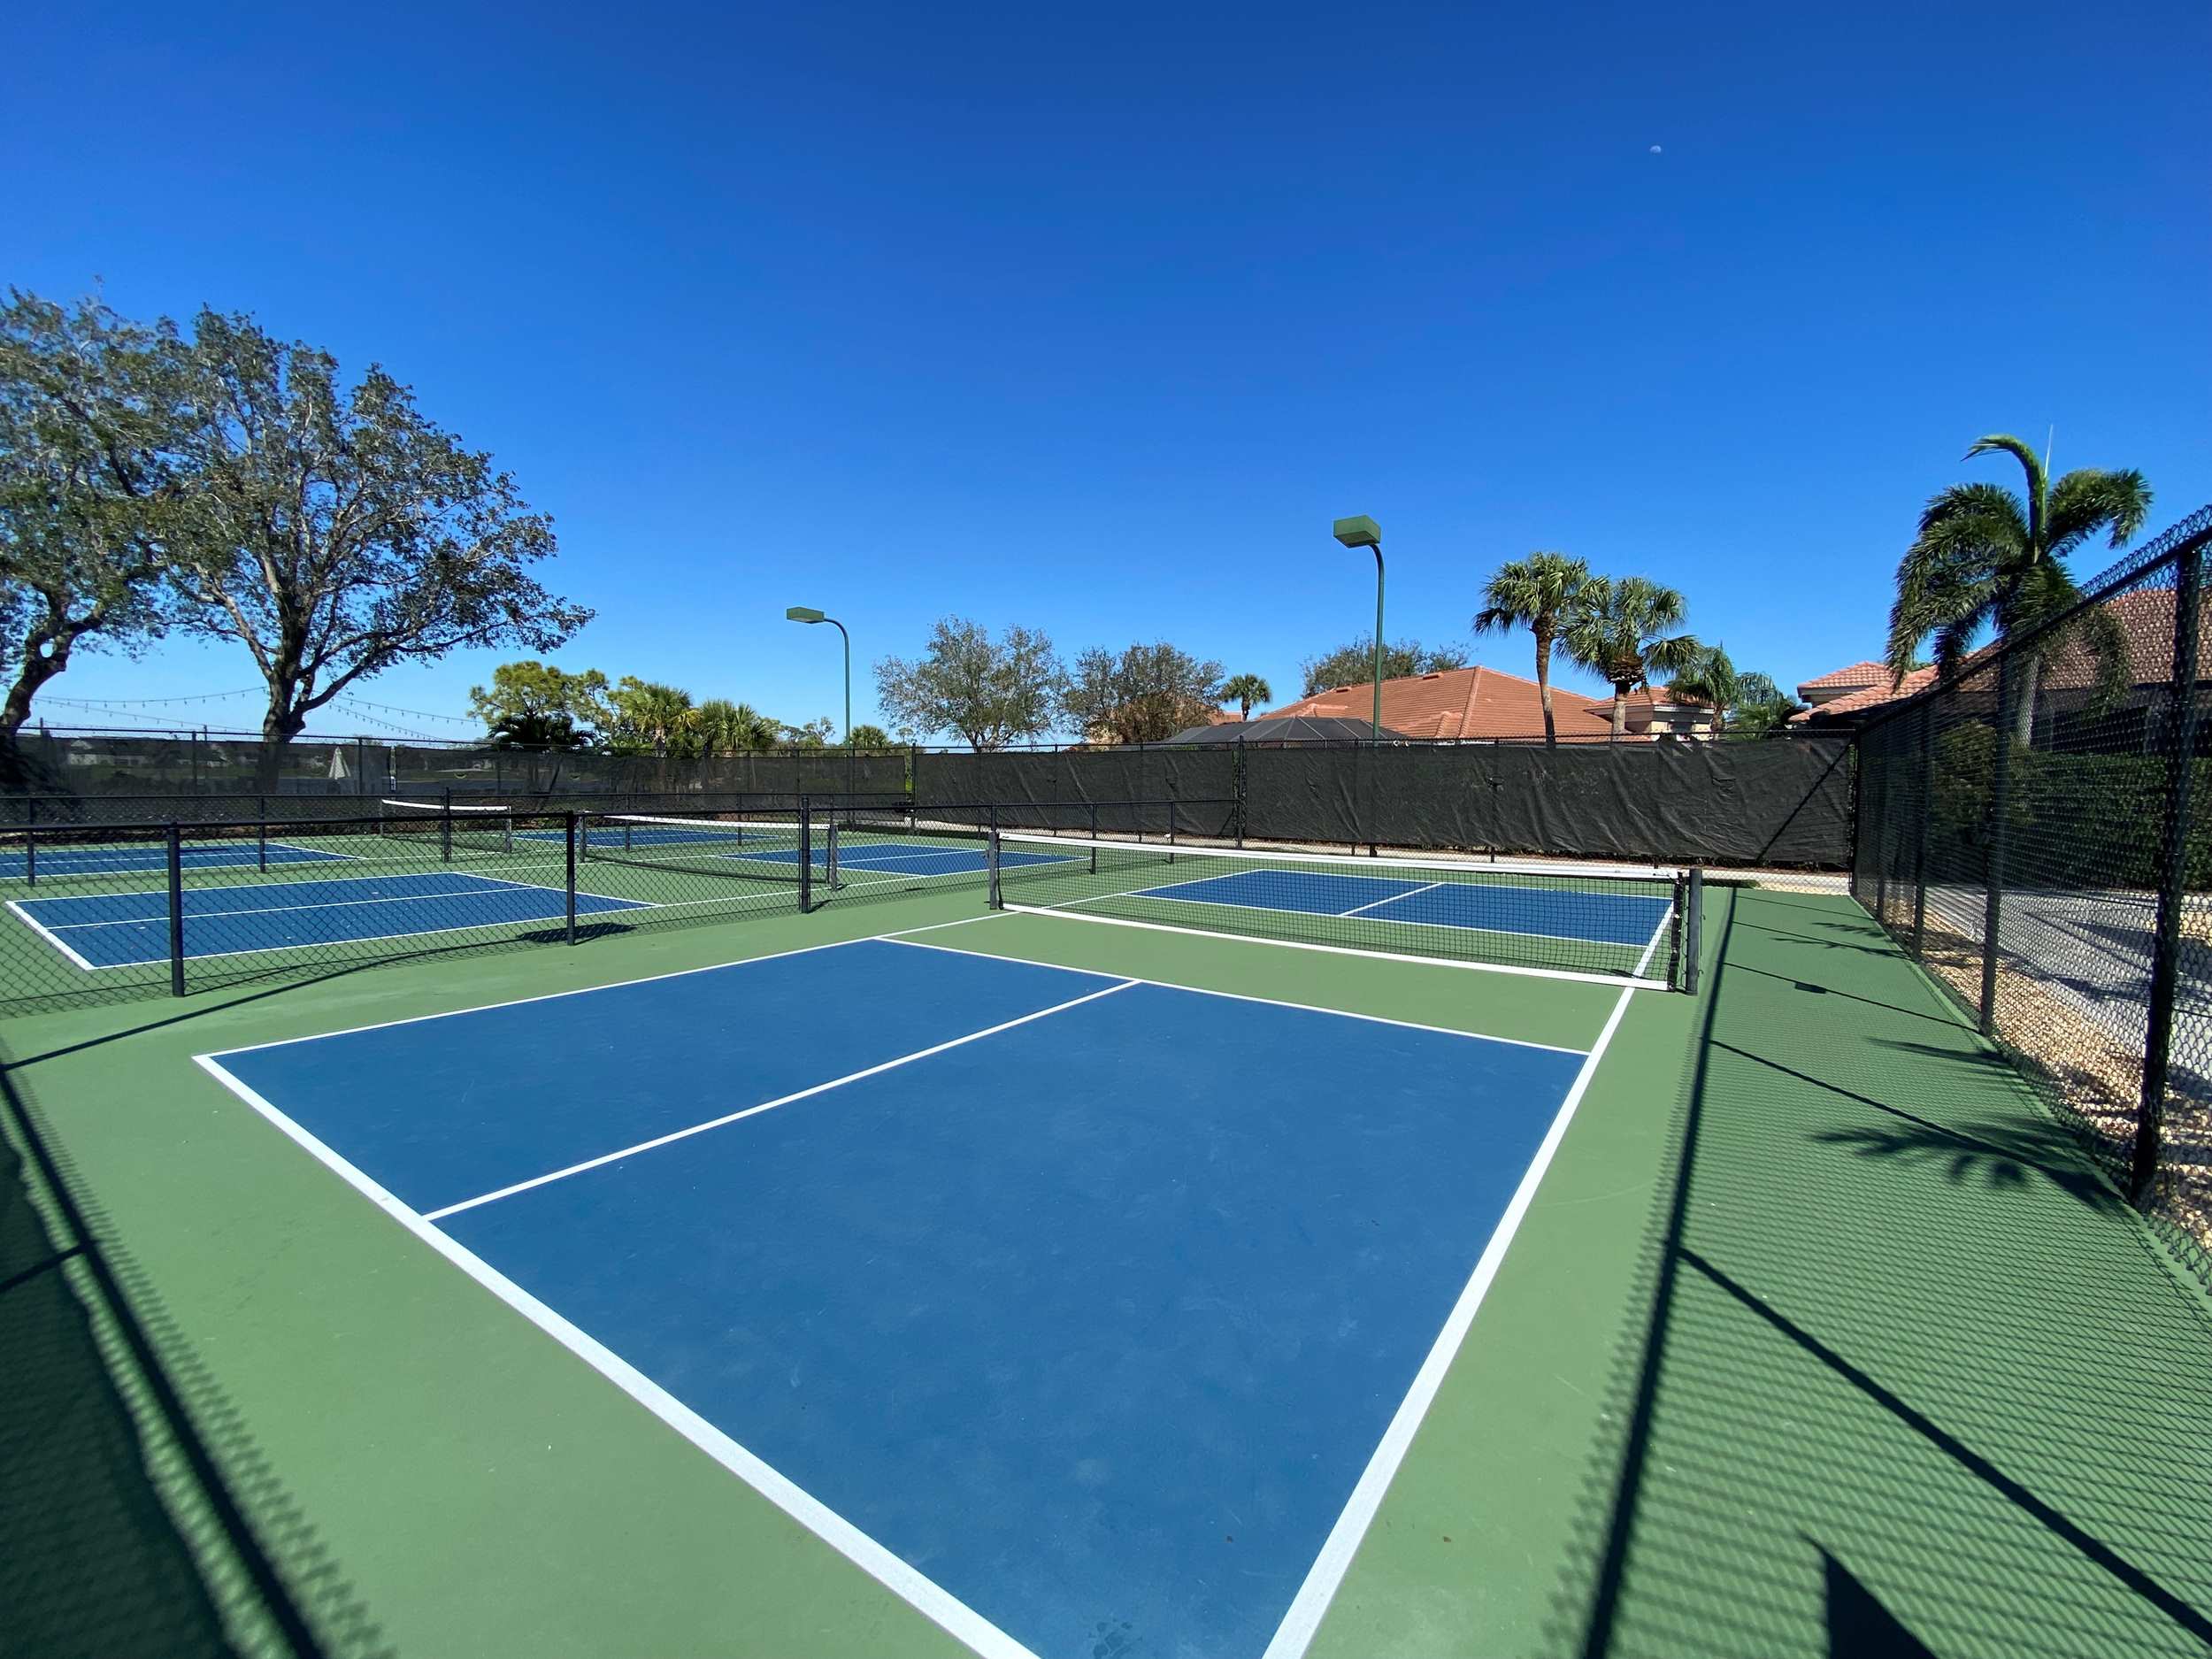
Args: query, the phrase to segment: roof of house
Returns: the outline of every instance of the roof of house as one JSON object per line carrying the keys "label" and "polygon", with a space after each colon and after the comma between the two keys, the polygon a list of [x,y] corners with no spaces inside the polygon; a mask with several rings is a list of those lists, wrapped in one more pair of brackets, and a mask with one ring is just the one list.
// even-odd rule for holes
{"label": "roof of house", "polygon": [[[2100,607],[2117,626],[2124,642],[2127,680],[2137,686],[2163,684],[2171,674],[2177,589],[2170,587],[2139,588],[2116,595]],[[1893,684],[1887,670],[1877,664],[1878,678],[1874,684],[1791,716],[1791,724],[1807,724],[1859,715],[1919,693],[1935,683],[1939,670],[1930,667],[1913,671]],[[2040,685],[2047,691],[2087,689],[2097,679],[2098,661],[2088,643],[2077,632],[2051,656],[2041,672]],[[1870,664],[1862,664],[1805,683],[1801,689],[1837,680]],[[1968,655],[1962,667],[1971,668],[1998,649],[1993,641]],[[2200,607],[2200,626],[2212,627],[2212,596]]]}
{"label": "roof of house", "polygon": [[[1382,681],[1382,724],[1409,738],[1440,739],[1541,737],[1544,729],[1539,688],[1535,681],[1479,665]],[[1258,718],[1310,717],[1363,720],[1372,718],[1372,682],[1326,688]],[[1610,733],[1611,699],[1597,699],[1555,686],[1553,689],[1555,718],[1562,737],[1601,737]],[[1650,699],[1640,695],[1630,698],[1631,726],[1647,725]],[[1647,718],[1635,718],[1640,706]]]}
{"label": "roof of house", "polygon": [[1801,683],[1798,688],[1801,694],[1828,687],[1848,688],[1865,687],[1889,681],[1889,671],[1885,664],[1870,660],[1863,660]]}

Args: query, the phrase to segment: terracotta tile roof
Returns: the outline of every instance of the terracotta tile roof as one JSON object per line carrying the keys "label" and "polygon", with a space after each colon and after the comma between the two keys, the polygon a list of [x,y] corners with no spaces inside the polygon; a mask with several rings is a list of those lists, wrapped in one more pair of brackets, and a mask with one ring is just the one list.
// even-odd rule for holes
{"label": "terracotta tile roof", "polygon": [[1798,688],[1801,694],[1817,689],[1832,687],[1852,689],[1888,683],[1889,671],[1885,664],[1867,659],[1801,683]]}
{"label": "terracotta tile roof", "polygon": [[1938,670],[1931,667],[1909,672],[1901,683],[1893,685],[1886,668],[1881,670],[1878,682],[1825,702],[1815,708],[1801,710],[1789,717],[1789,724],[1809,724],[1816,715],[1824,719],[1857,714],[1916,694],[1934,682]]}
{"label": "terracotta tile roof", "polygon": [[[1543,725],[1539,688],[1534,680],[1479,666],[1384,680],[1382,687],[1382,724],[1409,737],[1431,739],[1541,738]],[[1325,689],[1255,718],[1304,717],[1368,719],[1373,711],[1371,681]],[[1555,719],[1561,737],[1603,737],[1610,733],[1611,698],[1594,698],[1554,685]],[[1642,740],[1651,714],[1650,700],[1640,695],[1629,699],[1629,736]]]}
{"label": "terracotta tile roof", "polygon": [[[2117,625],[2124,641],[2128,681],[2136,686],[2162,685],[2172,672],[2172,637],[2177,594],[2172,587],[2141,588],[2118,595],[2101,607]],[[1877,683],[1791,716],[1792,725],[1860,714],[1926,689],[1939,677],[1933,667],[1911,672],[1893,686],[1886,669],[1881,667]],[[2078,634],[2048,660],[2039,679],[2043,690],[2086,690],[2096,680],[2096,658]],[[1966,667],[1979,664],[1997,649],[1993,641],[1968,655]],[[2212,631],[2212,596],[2200,607],[2200,627]],[[1801,687],[1801,690],[1849,674],[1868,664],[1858,664]]]}

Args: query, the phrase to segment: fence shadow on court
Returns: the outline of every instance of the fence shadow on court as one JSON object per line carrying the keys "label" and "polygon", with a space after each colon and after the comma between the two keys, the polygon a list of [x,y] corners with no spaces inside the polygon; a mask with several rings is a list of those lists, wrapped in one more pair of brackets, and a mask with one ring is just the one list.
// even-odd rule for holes
{"label": "fence shadow on court", "polygon": [[1611,1436],[1592,1456],[1577,1552],[1562,1578],[1546,1646],[1588,1659],[1690,1653],[1740,1655],[2201,1654],[2212,1637],[2212,1464],[2200,1427],[2212,1389],[2212,1311],[2014,1072],[1963,1030],[1948,1042],[1910,1006],[1934,998],[1896,954],[1848,975],[1868,1002],[1801,995],[1795,982],[1839,961],[1808,935],[1759,926],[1763,895],[1744,892],[1717,918],[1721,950],[1678,1102],[1636,1296],[1609,1386]]}
{"label": "fence shadow on court", "polygon": [[0,1506],[0,1598],[9,1652],[164,1655],[295,1655],[367,1659],[384,1651],[374,1626],[242,1423],[84,1191],[17,1076],[0,1073],[0,1352],[7,1356],[0,1416],[8,1501]]}

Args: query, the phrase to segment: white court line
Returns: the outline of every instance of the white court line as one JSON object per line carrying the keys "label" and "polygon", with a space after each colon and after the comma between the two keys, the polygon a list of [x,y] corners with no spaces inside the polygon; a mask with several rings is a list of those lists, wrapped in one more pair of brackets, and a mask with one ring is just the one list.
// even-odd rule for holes
{"label": "white court line", "polygon": [[[1471,933],[1508,938],[1540,939],[1626,949],[1634,941],[1600,939],[1584,935],[1545,933],[1540,930],[1481,926],[1471,923],[1428,921],[1385,916],[1370,918],[1370,921],[1386,926],[1439,929],[1457,933]],[[1303,911],[1286,906],[1246,903],[1219,899],[1187,897],[1165,891],[1161,886],[1071,901],[1071,905],[1095,902],[1104,898],[1134,896],[1168,902],[1183,902],[1282,915],[1323,915],[1337,918],[1357,913]],[[1392,895],[1375,904],[1388,904],[1412,894]],[[1632,903],[1645,902],[1629,895],[1592,895],[1595,897],[1619,896]],[[1430,886],[1441,887],[1451,884],[1439,882]],[[1202,879],[1226,879],[1224,875]]]}
{"label": "white court line", "polygon": [[335,1037],[450,1018],[546,1001],[601,994],[672,979],[743,968],[757,964],[878,941],[879,935],[827,942],[621,980],[513,998],[460,1009],[408,1017],[211,1052],[195,1058],[202,1061],[219,1060],[229,1055],[254,1052]]}
{"label": "white court line", "polygon": [[65,941],[56,933],[23,910],[16,900],[9,900],[6,907],[42,938],[82,971],[90,972],[97,971],[96,966]]}
{"label": "white court line", "polygon": [[[546,916],[462,923],[455,926],[380,935],[350,936],[335,940],[318,940],[219,951],[186,951],[187,961],[215,961],[241,956],[295,950],[329,949],[346,945],[434,937],[456,932],[481,932],[494,928],[538,926],[565,920],[565,906]],[[611,910],[578,911],[580,926],[586,918],[621,914],[636,908],[660,908],[641,901],[608,900],[619,908]],[[163,955],[114,964],[92,964],[91,972],[150,965],[170,960],[165,949]],[[502,883],[503,889],[560,893],[561,889],[541,888],[522,883]],[[206,916],[187,916],[186,922],[211,920],[227,916],[263,912],[218,912]],[[418,895],[425,899],[458,899],[472,896],[465,892],[460,894]],[[92,924],[73,924],[71,929],[96,926]],[[485,896],[482,889],[477,889],[473,896]],[[300,910],[326,907],[299,906]],[[164,921],[164,917],[145,920]]]}
{"label": "white court line", "polygon": [[434,1223],[464,1211],[687,1139],[966,1045],[1131,987],[1139,981],[1126,979],[1082,995],[895,1058],[790,1094],[680,1129],[430,1211],[423,1218]]}
{"label": "white court line", "polygon": [[1384,960],[1455,970],[1499,973],[1631,988],[1671,989],[1663,981],[1613,974],[1481,962],[1250,935],[1217,930],[1186,927],[1165,923],[1098,915],[1070,908],[1038,907],[1010,903],[1002,906],[1005,912],[1057,918],[1088,924],[1138,928],[1219,941],[1273,948],[1307,950],[1371,960]]}
{"label": "white court line", "polygon": [[1125,974],[1108,974],[1099,970],[1068,968],[1057,964],[1035,964],[1025,957],[1000,956],[994,952],[964,950],[954,946],[918,942],[896,934],[879,935],[884,941],[967,956],[1048,967],[1095,978],[1111,978],[1156,987],[1406,1028],[1473,1041],[1530,1048],[1581,1056],[1585,1050],[1344,1010]]}
{"label": "white court line", "polygon": [[[186,920],[211,920],[236,916],[278,914],[331,908],[350,908],[373,904],[417,902],[484,896],[488,890],[520,890],[565,894],[565,889],[463,872],[452,872],[455,877],[466,881],[490,884],[425,893],[261,906],[220,910],[186,910]],[[147,922],[167,920],[166,895],[149,892],[145,895],[164,897],[164,910],[157,915],[59,924],[65,930],[74,931],[100,927],[141,926]],[[96,902],[103,899],[133,897],[138,894],[65,895],[44,902]],[[389,877],[342,878],[351,880],[403,880],[419,879],[418,875],[396,875]],[[249,890],[234,887],[219,888],[186,888],[187,896],[197,892]],[[279,883],[260,890],[274,895],[286,885],[308,885]],[[621,901],[625,904],[648,908],[641,901]]]}
{"label": "white court line", "polygon": [[1298,1659],[1305,1653],[1451,1364],[1561,1142],[1597,1067],[1637,987],[1624,987],[1439,1335],[1261,1659]]}
{"label": "white court line", "polygon": [[873,1579],[986,1659],[1038,1659],[1038,1655],[720,1430],[602,1344],[434,1225],[222,1067],[213,1055],[194,1056],[214,1079],[383,1210],[393,1220],[613,1383],[624,1393]]}
{"label": "white court line", "polygon": [[1418,885],[1404,892],[1392,895],[1334,914],[1342,918],[1358,915],[1366,910],[1425,892],[1441,887],[1448,884],[1440,881]]}

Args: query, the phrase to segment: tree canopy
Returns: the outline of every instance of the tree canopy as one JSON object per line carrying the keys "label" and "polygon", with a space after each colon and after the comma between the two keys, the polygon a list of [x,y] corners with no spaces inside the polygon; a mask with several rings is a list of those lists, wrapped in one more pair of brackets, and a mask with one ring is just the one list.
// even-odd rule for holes
{"label": "tree canopy", "polygon": [[488,687],[472,687],[469,695],[471,714],[484,721],[495,738],[505,731],[516,745],[529,743],[521,732],[565,733],[567,736],[542,739],[551,747],[565,747],[588,740],[604,730],[611,718],[607,676],[595,668],[573,674],[534,658],[497,665]]}
{"label": "tree canopy", "polygon": [[[1337,687],[1371,683],[1373,678],[1373,636],[1364,636],[1302,663],[1304,696]],[[1466,667],[1471,659],[1468,651],[1455,645],[1428,647],[1413,639],[1402,639],[1384,645],[1382,672],[1386,680]]]}
{"label": "tree canopy", "polygon": [[1263,705],[1273,700],[1272,688],[1262,676],[1247,672],[1232,677],[1220,688],[1219,695],[1222,703],[1234,702],[1238,706],[1240,719],[1249,719],[1255,703]]}
{"label": "tree canopy", "polygon": [[1188,727],[1203,723],[1218,707],[1224,673],[1220,663],[1202,660],[1164,641],[1150,644],[1134,643],[1118,653],[1099,647],[1080,653],[1061,688],[1061,710],[1067,726],[1087,741],[1127,744],[1161,741]]}
{"label": "tree canopy", "polygon": [[935,623],[919,658],[884,657],[874,665],[879,704],[902,727],[922,735],[952,732],[977,750],[1000,748],[1048,733],[1058,710],[1063,671],[1048,637],[1041,631],[1016,626],[995,640],[987,627],[959,617],[945,617]]}
{"label": "tree canopy", "polygon": [[12,289],[0,314],[0,668],[12,681],[0,708],[0,735],[12,737],[28,718],[37,689],[66,669],[77,650],[106,648],[137,654],[166,629],[173,609],[166,577],[189,503],[191,479],[187,447],[195,393],[184,349],[172,326],[138,326],[90,298],[65,307]]}
{"label": "tree canopy", "polygon": [[566,641],[593,613],[549,593],[529,571],[556,550],[550,520],[526,509],[511,478],[418,411],[411,391],[373,364],[349,390],[328,353],[274,340],[249,318],[201,311],[188,353],[198,412],[190,465],[196,474],[189,535],[178,538],[170,572],[183,598],[185,626],[246,645],[269,687],[262,732],[272,748],[296,735],[311,715],[352,684],[403,662],[434,659],[457,649],[512,642],[547,651]]}

